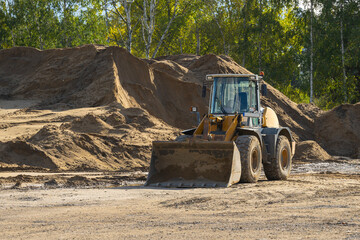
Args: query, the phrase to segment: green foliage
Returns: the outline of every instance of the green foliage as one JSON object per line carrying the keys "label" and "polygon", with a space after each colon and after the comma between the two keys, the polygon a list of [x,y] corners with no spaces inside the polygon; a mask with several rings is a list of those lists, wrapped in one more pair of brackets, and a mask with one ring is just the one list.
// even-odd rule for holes
{"label": "green foliage", "polygon": [[43,49],[75,46],[86,43],[105,43],[104,35],[106,35],[106,31],[104,19],[102,15],[102,7],[99,0],[35,0],[9,0],[1,2],[0,15],[5,16],[0,19],[0,33],[3,29],[7,30],[5,34],[1,34],[1,47],[5,48],[13,46],[28,46]]}
{"label": "green foliage", "polygon": [[[133,55],[145,58],[147,46],[150,56],[156,53],[156,56],[187,53],[200,55],[212,53],[229,55],[241,65],[255,73],[263,70],[266,74],[266,80],[278,88],[296,102],[309,102],[310,41],[309,37],[310,19],[310,10],[300,8],[297,1],[230,0],[134,0],[129,6],[131,22],[127,24],[125,1],[113,0],[0,0],[0,48],[8,48],[14,46],[28,46],[44,49],[60,47],[68,47],[91,43],[114,45],[130,48]],[[313,19],[314,53],[314,86],[315,102],[323,108],[327,109],[346,101],[352,103],[360,101],[360,2],[356,0],[317,0],[313,2],[318,7]],[[155,25],[151,45],[146,45],[143,32],[144,14],[144,1],[148,5],[155,2]],[[147,20],[149,23],[149,12],[147,12]],[[343,41],[344,55],[341,50]]]}
{"label": "green foliage", "polygon": [[287,96],[293,101],[297,103],[309,103],[310,99],[309,94],[306,92],[298,88],[293,87],[289,84],[290,85],[284,86],[280,85],[277,87],[281,92]]}

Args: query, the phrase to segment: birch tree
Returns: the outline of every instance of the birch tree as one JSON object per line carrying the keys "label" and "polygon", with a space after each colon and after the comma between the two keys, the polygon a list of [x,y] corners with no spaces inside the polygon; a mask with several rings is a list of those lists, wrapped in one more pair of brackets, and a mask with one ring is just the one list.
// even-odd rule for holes
{"label": "birch tree", "polygon": [[310,103],[314,102],[313,101],[313,21],[314,11],[313,0],[310,0]]}
{"label": "birch tree", "polygon": [[14,3],[12,0],[7,0],[2,4],[4,4],[5,16],[7,20],[8,24],[6,24],[11,26],[8,26],[10,29],[11,38],[12,42],[12,46],[15,47],[16,37],[13,30],[13,26],[11,25],[15,25],[9,22],[13,22],[12,19],[13,18],[12,14],[12,10]]}
{"label": "birch tree", "polygon": [[196,35],[196,43],[197,41],[196,50],[196,55],[200,55],[200,32],[198,24],[198,20],[196,18],[195,23],[196,31],[195,29]]}
{"label": "birch tree", "polygon": [[157,53],[163,42],[168,33],[169,30],[174,20],[179,16],[180,12],[181,11],[178,11],[179,0],[175,0],[175,2],[173,8],[172,16],[171,16],[165,29],[163,33],[160,38],[160,39],[152,56],[152,58],[155,58]]}
{"label": "birch tree", "polygon": [[263,5],[262,0],[259,1],[260,12],[259,23],[258,22],[260,30],[258,44],[258,71],[259,73],[263,70],[261,68],[262,62],[262,53],[261,49],[262,47],[262,43],[263,25],[262,17],[263,9]]}
{"label": "birch tree", "polygon": [[[126,29],[127,37],[125,40],[120,31],[119,32],[120,37],[122,42],[130,53],[131,53],[132,47],[132,41],[133,31],[131,13],[131,6],[133,2],[133,0],[122,0],[118,1],[112,0],[113,12],[113,13],[119,17],[121,22],[122,22],[126,25]],[[122,6],[124,10],[123,14],[120,10],[121,5]]]}
{"label": "birch tree", "polygon": [[143,7],[142,28],[142,34],[145,45],[145,50],[146,58],[149,59],[150,55],[150,51],[152,43],[154,31],[155,29],[155,16],[157,5],[157,0],[150,0],[150,3],[146,0],[144,0],[143,3]]}
{"label": "birch tree", "polygon": [[105,18],[106,31],[108,36],[107,37],[107,43],[108,45],[110,41],[109,36],[109,23],[108,8],[108,0],[104,0],[104,4]]}
{"label": "birch tree", "polygon": [[214,9],[211,7],[213,14],[214,19],[217,25],[221,35],[223,44],[223,52],[225,55],[229,55],[228,54],[226,47],[226,38],[224,30],[221,25],[219,21],[216,16]]}
{"label": "birch tree", "polygon": [[341,59],[342,63],[343,81],[344,101],[347,102],[347,96],[346,77],[345,61],[345,57],[344,42],[343,31],[344,27],[343,26],[343,2],[341,2],[340,5],[340,30],[341,48]]}
{"label": "birch tree", "polygon": [[243,51],[242,62],[242,66],[245,67],[246,59],[246,55],[248,44],[248,37],[247,20],[248,16],[247,12],[248,8],[248,0],[245,0],[244,3],[244,5],[242,9],[243,15],[243,46],[242,53]]}

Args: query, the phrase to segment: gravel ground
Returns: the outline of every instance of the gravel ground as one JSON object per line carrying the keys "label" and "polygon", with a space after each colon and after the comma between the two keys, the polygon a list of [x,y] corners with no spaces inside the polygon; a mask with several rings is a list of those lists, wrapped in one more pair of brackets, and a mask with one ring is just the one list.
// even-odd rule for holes
{"label": "gravel ground", "polygon": [[[63,187],[51,187],[35,186],[4,188],[0,191],[0,219],[1,239],[145,239],[231,239],[235,238],[252,239],[360,239],[360,174],[355,174],[325,173],[294,173],[288,181],[267,181],[263,178],[257,184],[239,184],[229,188],[181,189],[151,188],[141,186],[106,187],[110,185],[97,185],[81,184],[81,178],[77,176],[78,185]],[[133,180],[130,176],[129,183]]]}

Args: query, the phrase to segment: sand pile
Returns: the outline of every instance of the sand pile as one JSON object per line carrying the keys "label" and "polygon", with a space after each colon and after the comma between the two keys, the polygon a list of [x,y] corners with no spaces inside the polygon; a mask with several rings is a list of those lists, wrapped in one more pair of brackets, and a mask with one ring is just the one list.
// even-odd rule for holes
{"label": "sand pile", "polygon": [[239,65],[233,60],[229,57],[223,55],[219,56],[212,54],[201,56],[194,55],[188,54],[182,54],[180,55],[165,56],[155,59],[147,60],[151,66],[157,70],[168,74],[184,81],[193,82],[200,84],[205,80],[205,76],[208,74],[232,73],[251,74],[251,72]]}
{"label": "sand pile", "polygon": [[289,127],[294,134],[295,141],[314,140],[314,134],[313,136],[314,126],[314,119],[311,115],[312,109],[317,107],[307,104],[297,104],[292,101],[278,90],[267,84],[268,88],[268,92],[267,97],[261,97],[261,102],[263,106],[267,106],[272,108],[277,114],[281,126]]}
{"label": "sand pile", "polygon": [[360,103],[355,104],[347,104],[341,105],[325,113],[318,118],[315,122],[315,131],[316,139],[330,154],[335,155],[342,156],[346,156],[354,158],[360,158]]}
{"label": "sand pile", "polygon": [[310,140],[306,141],[300,142],[296,145],[296,149],[294,157],[294,161],[322,161],[329,160],[332,158],[317,142]]}
{"label": "sand pile", "polygon": [[123,49],[116,47],[106,47],[91,45],[69,49],[54,49],[42,51],[30,48],[18,47],[0,51],[0,80],[1,84],[0,97],[10,99],[41,100],[40,106],[44,109],[60,109],[99,106],[117,102],[124,108],[136,107],[145,109],[152,115],[163,120],[171,125],[184,128],[195,123],[193,119],[189,120],[188,108],[196,103],[206,107],[206,100],[201,98],[201,86],[189,81],[184,83],[174,72],[180,72],[185,69],[178,69],[176,63],[168,67],[175,70],[171,74],[167,74],[152,67],[142,60],[133,56]]}
{"label": "sand pile", "polygon": [[56,170],[137,170],[135,169],[145,170],[148,166],[151,153],[151,142],[155,140],[168,140],[172,139],[176,136],[178,129],[173,128],[151,116],[144,109],[132,108],[121,111],[117,111],[113,109],[102,115],[97,115],[89,114],[58,126],[54,125],[47,125],[30,138],[26,139],[19,139],[0,144],[0,165],[3,167],[13,166],[28,167],[38,167]]}
{"label": "sand pile", "polygon": [[[65,170],[84,169],[127,170],[147,167],[150,159],[150,148],[152,140],[166,140],[173,139],[180,128],[189,128],[196,125],[195,116],[189,112],[189,106],[199,106],[201,115],[207,112],[208,99],[201,98],[201,84],[207,73],[251,73],[226,56],[207,55],[203,56],[187,55],[168,56],[150,60],[142,60],[133,56],[122,48],[87,45],[81,47],[66,49],[55,49],[42,51],[32,48],[18,47],[0,51],[0,100],[14,101],[39,102],[38,105],[22,111],[26,117],[33,112],[48,114],[58,112],[97,107],[102,106],[106,111],[100,114],[88,114],[78,118],[73,116],[62,117],[48,122],[42,119],[29,120],[29,124],[43,124],[43,128],[35,134],[19,137],[10,141],[0,142],[0,166],[20,165]],[[335,149],[336,143],[327,140],[322,134],[322,130],[315,131],[314,126],[315,119],[323,114],[316,106],[303,104],[297,105],[276,89],[268,85],[268,96],[261,99],[264,106],[270,106],[278,115],[281,125],[289,127],[293,131],[296,141],[314,140],[314,131],[323,146]],[[4,120],[0,132],[20,124],[19,115],[15,124],[7,119],[8,115],[15,116],[19,112],[9,111],[0,117]],[[352,145],[358,134],[354,133],[349,139]],[[304,145],[315,151],[319,151],[318,146]],[[357,154],[349,151],[355,147],[351,145],[345,154]],[[349,116],[347,122],[358,118]],[[338,124],[348,124],[340,119]]]}
{"label": "sand pile", "polygon": [[[193,82],[201,84],[206,75],[212,73],[228,73],[251,74],[251,72],[242,67],[230,58],[226,56],[207,55],[203,56],[187,55],[177,55],[173,56],[167,56],[148,61],[150,65],[157,70],[169,75],[177,76],[180,80]],[[274,109],[278,115],[280,124],[290,128],[294,134],[295,139],[298,141],[314,139],[313,132],[314,118],[319,114],[321,114],[321,110],[314,105],[306,104],[296,104],[278,90],[268,84],[268,97],[261,97],[262,106],[268,106]],[[207,111],[207,101],[205,101],[205,105],[201,106],[200,110],[204,113]],[[171,67],[177,65],[182,67]],[[175,69],[181,69],[178,71]],[[187,69],[186,71],[182,69]]]}
{"label": "sand pile", "polygon": [[[201,98],[201,84],[207,74],[214,73],[251,73],[226,56],[206,55],[202,56],[188,55],[181,55],[162,57],[156,59],[144,61],[133,56],[123,49],[116,47],[106,47],[94,45],[87,45],[82,47],[67,49],[56,49],[41,51],[30,48],[19,47],[0,51],[0,77],[1,83],[0,96],[9,99],[22,99],[41,100],[41,107],[51,109],[84,107],[105,105],[115,102],[119,103],[123,108],[130,108],[135,107],[144,109],[154,116],[173,126],[184,128],[192,127],[196,122],[188,110],[190,106],[197,105],[200,109],[201,114],[207,113],[208,99]],[[264,105],[272,107],[279,115],[280,123],[291,128],[299,140],[313,139],[312,118],[304,113],[305,105],[301,109],[284,95],[269,85],[269,97],[262,99]]]}

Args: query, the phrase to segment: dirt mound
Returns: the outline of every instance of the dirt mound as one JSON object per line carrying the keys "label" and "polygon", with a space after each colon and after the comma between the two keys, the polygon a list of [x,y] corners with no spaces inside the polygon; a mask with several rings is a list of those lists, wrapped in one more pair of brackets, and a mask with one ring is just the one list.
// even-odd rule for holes
{"label": "dirt mound", "polygon": [[294,161],[300,160],[301,161],[322,161],[329,160],[332,158],[317,142],[310,140],[306,141],[300,142],[296,145],[296,151],[294,157]]}
{"label": "dirt mound", "polygon": [[0,167],[4,168],[12,166],[21,166],[22,168],[35,167],[39,167],[54,170],[116,170],[127,171],[139,169],[144,171],[148,167],[151,154],[151,142],[157,140],[169,140],[175,138],[179,131],[179,129],[174,128],[159,120],[150,115],[145,110],[137,108],[119,109],[113,106],[108,108],[106,113],[97,115],[91,114],[76,118],[59,126],[55,125],[47,125],[42,128],[34,135],[29,138],[20,138],[16,140],[3,143],[0,143]]}
{"label": "dirt mound", "polygon": [[[152,115],[178,127],[185,127],[193,124],[194,120],[189,120],[189,106],[199,103],[206,107],[205,100],[200,97],[201,86],[192,82],[179,80],[176,72],[187,71],[179,65],[168,63],[162,66],[173,73],[167,74],[149,66],[146,62],[129,54],[126,50],[116,47],[107,47],[92,45],[88,45],[70,49],[54,49],[42,51],[30,48],[20,47],[0,51],[0,73],[1,85],[0,96],[13,99],[41,100],[40,106],[44,109],[74,108],[107,105],[115,102],[120,104],[122,108],[143,108]],[[177,94],[168,94],[170,91]]]}
{"label": "dirt mound", "polygon": [[56,169],[57,167],[53,160],[47,153],[43,151],[37,146],[31,143],[21,140],[16,141],[12,141],[0,144],[0,166],[5,168],[11,166],[11,167],[18,166],[22,168],[31,167],[38,167],[50,169]]}
{"label": "dirt mound", "polygon": [[47,107],[52,104],[60,103],[64,103],[71,107],[91,106],[105,104],[116,100],[120,97],[107,93],[116,89],[116,82],[110,58],[98,58],[99,52],[106,50],[102,47],[91,45],[81,47],[72,49],[55,49],[44,51],[30,48],[20,47],[13,48],[0,51],[0,79],[2,79],[2,85],[1,94],[11,98],[24,99],[37,99],[43,101],[42,105]]}
{"label": "dirt mound", "polygon": [[136,128],[140,129],[147,128],[151,128],[157,125],[160,125],[160,121],[157,119],[151,116],[148,112],[143,109],[139,108],[127,108],[129,109],[124,109],[120,112],[125,116],[126,120],[126,124],[127,123]]}
{"label": "dirt mound", "polygon": [[205,56],[187,55],[183,54],[181,55],[164,56],[156,59],[148,60],[150,66],[157,70],[178,78],[184,81],[192,82],[200,84],[205,80],[205,76],[208,74],[234,73],[245,74],[251,74],[251,72],[241,66],[229,57],[224,55],[218,56],[213,54],[203,55]]}
{"label": "dirt mound", "polygon": [[[190,55],[184,55],[167,56],[149,60],[142,60],[135,57],[122,48],[90,45],[69,49],[54,49],[42,51],[30,48],[19,47],[0,51],[0,77],[2,84],[1,95],[11,98],[37,99],[42,101],[41,106],[45,108],[73,108],[105,105],[117,102],[123,109],[130,108],[141,108],[146,110],[149,114],[158,118],[173,126],[181,128],[189,128],[196,124],[195,117],[188,112],[189,106],[198,105],[201,114],[207,113],[208,99],[201,98],[201,84],[207,74],[214,73],[236,73],[247,74],[252,73],[241,66],[227,56],[219,56],[211,54],[202,56]],[[283,126],[288,126],[295,134],[297,139],[304,140],[313,139],[313,115],[307,114],[305,105],[300,108],[279,91],[269,86],[269,98],[262,98],[263,105],[272,107],[277,113]]]}
{"label": "dirt mound", "polygon": [[356,104],[346,104],[338,106],[331,110],[326,112],[315,120],[315,131],[316,139],[329,153],[333,155],[346,156],[356,158],[360,158],[360,102]]}
{"label": "dirt mound", "polygon": [[101,133],[108,132],[111,128],[112,130],[112,126],[108,124],[93,114],[89,114],[85,116],[85,117],[74,120],[69,126],[71,130],[78,132],[91,133]]}
{"label": "dirt mound", "polygon": [[[216,73],[226,73],[253,74],[249,71],[242,67],[229,57],[225,56],[218,56],[210,54],[202,56],[188,55],[181,54],[183,55],[167,56],[148,61],[151,66],[165,74],[175,76],[185,81],[195,82],[195,83],[201,84],[207,74]],[[261,102],[263,106],[271,107],[277,114],[281,125],[290,128],[294,134],[296,141],[314,139],[313,132],[314,118],[321,114],[321,110],[314,105],[306,104],[296,104],[278,90],[268,84],[268,97],[261,97]],[[200,113],[206,113],[208,101],[200,103]],[[181,65],[183,69],[188,69],[188,71],[176,71],[169,66],[175,65],[175,63]],[[167,67],[164,67],[167,63]]]}
{"label": "dirt mound", "polygon": [[272,108],[276,112],[279,119],[280,126],[289,127],[294,134],[295,141],[314,140],[313,132],[314,130],[314,119],[307,113],[311,111],[306,109],[312,109],[313,107],[306,104],[300,105],[300,109],[297,104],[291,100],[278,90],[267,84],[268,88],[267,97],[261,97],[261,102],[263,106],[267,106]]}
{"label": "dirt mound", "polygon": [[[207,113],[209,99],[201,97],[201,84],[207,74],[228,73],[250,74],[250,72],[239,65],[229,57],[210,54],[202,56],[186,55],[165,56],[150,60],[143,60],[135,57],[122,48],[87,45],[81,47],[66,49],[54,49],[42,51],[31,48],[18,47],[0,51],[0,98],[9,101],[24,101],[39,104],[26,110],[4,111],[0,116],[2,120],[0,129],[5,135],[7,130],[21,125],[28,118],[28,124],[15,133],[19,138],[0,142],[0,163],[2,167],[39,167],[64,170],[98,169],[105,170],[123,170],[146,169],[150,161],[151,141],[156,140],[169,140],[175,137],[180,128],[189,128],[196,125],[196,117],[188,111],[190,106],[198,106],[201,114]],[[291,129],[297,141],[316,139],[314,133],[326,149],[334,149],[330,153],[339,153],[352,156],[359,153],[355,145],[359,135],[355,121],[359,122],[357,110],[345,111],[346,120],[342,120],[334,113],[326,119],[315,105],[297,104],[268,84],[268,96],[261,98],[263,105],[273,108],[278,115],[280,124]],[[348,125],[345,136],[349,143],[336,149],[339,143],[335,141],[340,135],[326,132],[331,125],[329,120],[338,121],[338,126]],[[312,145],[307,147],[307,156],[316,156],[320,150]],[[79,115],[75,112],[81,109],[91,110],[91,113]],[[56,112],[59,116],[46,120],[46,116]],[[106,109],[105,113],[92,112],[98,108]],[[314,126],[315,118],[319,118],[316,132]],[[60,115],[66,111],[72,116]],[[33,125],[37,125],[36,129],[28,130]],[[10,114],[14,121],[9,121]]]}
{"label": "dirt mound", "polygon": [[312,103],[308,104],[302,103],[297,105],[298,109],[299,109],[305,114],[309,117],[313,119],[314,119],[320,116],[325,112],[322,110],[314,104]]}

